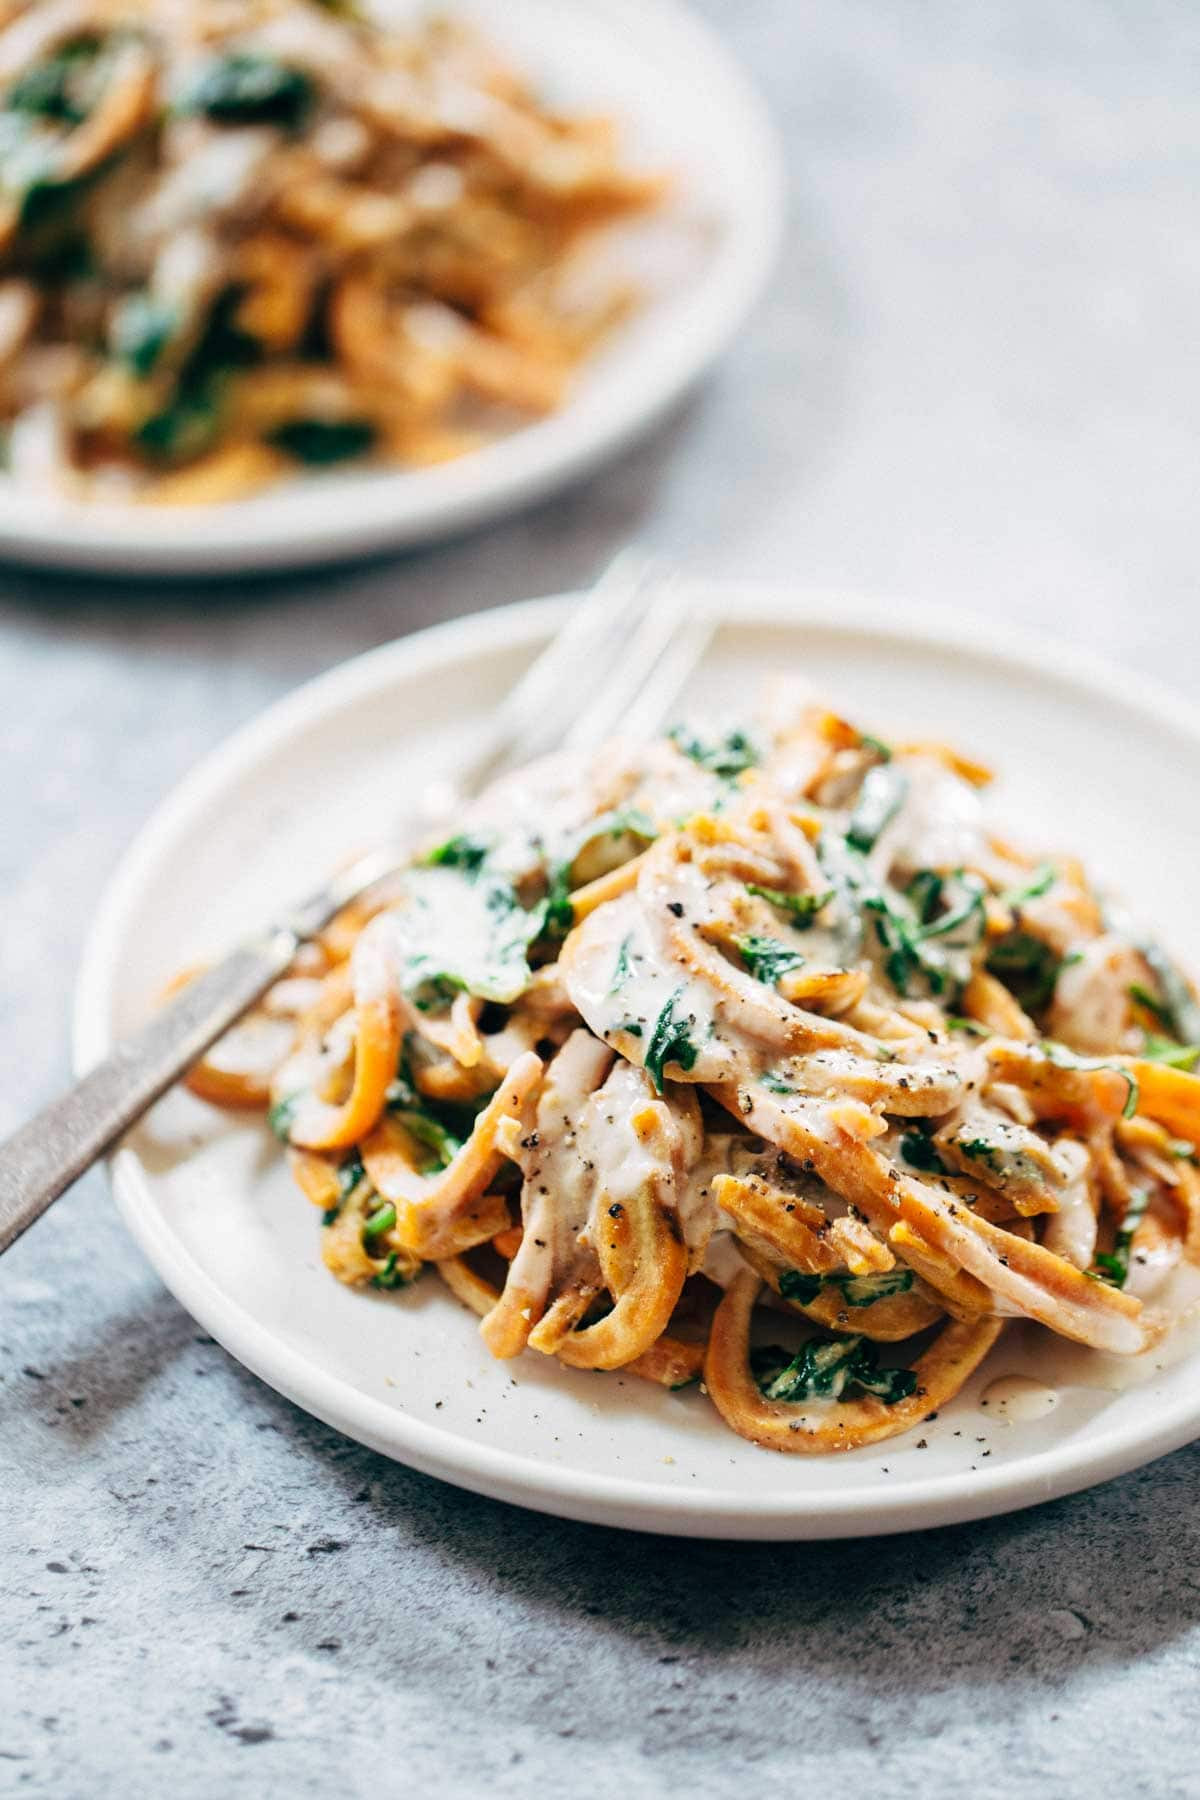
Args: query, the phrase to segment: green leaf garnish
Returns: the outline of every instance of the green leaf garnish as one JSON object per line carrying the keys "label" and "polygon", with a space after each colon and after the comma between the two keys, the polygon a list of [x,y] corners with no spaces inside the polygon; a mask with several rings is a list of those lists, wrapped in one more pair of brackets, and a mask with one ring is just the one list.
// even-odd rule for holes
{"label": "green leaf garnish", "polygon": [[213,392],[206,390],[178,394],[173,402],[142,422],[133,434],[139,449],[153,460],[170,462],[184,460],[199,454],[208,447],[216,435],[220,420],[218,407]]}
{"label": "green leaf garnish", "polygon": [[376,437],[375,426],[367,419],[327,420],[313,417],[295,419],[279,425],[270,432],[268,441],[296,460],[311,466],[327,466],[364,455],[372,448]]}
{"label": "green leaf garnish", "polygon": [[298,1091],[290,1095],[284,1097],[269,1108],[267,1115],[268,1126],[280,1141],[288,1143],[291,1126],[302,1096],[302,1092]]}
{"label": "green leaf garnish", "polygon": [[779,1276],[779,1292],[783,1297],[803,1305],[811,1303],[829,1288],[839,1289],[844,1303],[850,1308],[864,1308],[880,1300],[912,1289],[914,1277],[910,1269],[898,1267],[890,1271],[863,1276],[841,1273],[817,1275],[795,1270],[784,1270]]}
{"label": "green leaf garnish", "polygon": [[855,849],[864,854],[871,850],[886,827],[901,809],[909,789],[908,777],[899,769],[885,765],[872,767],[864,776],[845,836],[848,843]]}
{"label": "green leaf garnish", "polygon": [[117,307],[111,322],[109,338],[112,353],[127,365],[138,378],[145,378],[151,374],[167,344],[179,327],[179,316],[174,307],[146,292],[131,294]]}
{"label": "green leaf garnish", "polygon": [[985,924],[981,882],[963,871],[944,876],[929,870],[919,872],[905,896],[875,878],[862,854],[847,840],[827,836],[818,844],[818,856],[835,889],[837,908],[831,927],[838,939],[840,955],[847,967],[863,956],[867,920],[883,953],[882,962],[885,975],[900,996],[908,997],[918,977],[931,994],[942,996],[969,977],[967,953],[982,933]]}
{"label": "green leaf garnish", "polygon": [[365,1178],[365,1169],[360,1155],[356,1152],[339,1165],[337,1176],[339,1199],[339,1206],[345,1203],[357,1187]]}
{"label": "green leaf garnish", "polygon": [[[397,1076],[388,1088],[385,1099],[388,1112],[427,1154],[417,1166],[417,1173],[426,1174],[446,1168],[461,1148],[473,1118],[472,1110],[452,1103],[432,1102],[415,1088],[407,1062],[409,1047],[406,1039],[406,1050]],[[487,1104],[482,1096],[478,1104]]]}
{"label": "green leaf garnish", "polygon": [[775,1071],[765,1070],[758,1075],[758,1084],[769,1092],[783,1096],[791,1095],[797,1092],[795,1088],[787,1083],[785,1079]]}
{"label": "green leaf garnish", "polygon": [[877,941],[885,952],[884,969],[889,981],[901,996],[908,996],[912,978],[920,972],[935,995],[945,992],[949,979],[944,953],[938,950],[927,950],[923,945],[923,928],[900,907],[897,897],[890,897],[883,889],[875,888],[866,892],[862,900],[863,909],[872,915]]}
{"label": "green leaf garnish", "polygon": [[1132,1191],[1130,1203],[1117,1231],[1112,1252],[1097,1254],[1095,1264],[1103,1279],[1119,1289],[1124,1288],[1128,1277],[1132,1241],[1138,1225],[1144,1217],[1150,1202],[1149,1189],[1139,1188]]}
{"label": "green leaf garnish", "polygon": [[177,462],[197,455],[211,443],[220,427],[226,379],[230,372],[261,360],[262,346],[239,327],[237,316],[243,293],[235,286],[228,286],[215,299],[200,334],[178,372],[172,390],[159,411],[152,414],[136,430],[133,437],[142,451],[155,460]]}
{"label": "green leaf garnish", "polygon": [[589,835],[580,846],[580,850],[602,836],[618,839],[627,836],[637,838],[649,843],[658,837],[658,829],[653,818],[643,809],[634,805],[615,809],[591,821],[588,827]]}
{"label": "green leaf garnish", "polygon": [[552,885],[547,893],[544,904],[545,929],[552,935],[559,938],[565,937],[574,925],[574,910],[567,882],[563,880]]}
{"label": "green leaf garnish", "polygon": [[1161,1028],[1168,1036],[1172,1035],[1172,1017],[1169,1009],[1160,998],[1140,983],[1131,983],[1128,989],[1129,997],[1151,1014]]}
{"label": "green leaf garnish", "polygon": [[394,1227],[397,1219],[396,1208],[392,1202],[384,1202],[364,1221],[362,1233],[364,1241],[369,1241]]}
{"label": "green leaf garnish", "polygon": [[400,1259],[398,1253],[390,1251],[381,1269],[371,1277],[370,1285],[380,1290],[391,1291],[408,1284],[408,1277],[400,1266]]}
{"label": "green leaf garnish", "polygon": [[801,953],[777,939],[756,933],[735,940],[737,950],[751,976],[767,985],[774,986],[783,974],[802,966],[806,959]]}
{"label": "green leaf garnish", "polygon": [[985,962],[986,969],[1004,984],[1027,1012],[1036,1012],[1044,1008],[1052,998],[1061,966],[1060,959],[1048,945],[1027,933],[1017,931],[998,939],[990,949]]}
{"label": "green leaf garnish", "polygon": [[1161,994],[1161,1003],[1168,1030],[1181,1044],[1200,1043],[1200,1006],[1188,980],[1161,947],[1152,942],[1139,942],[1136,946],[1148,964],[1158,983]]}
{"label": "green leaf garnish", "polygon": [[970,1159],[983,1162],[990,1167],[995,1167],[1000,1153],[998,1146],[981,1137],[966,1139],[956,1138],[955,1143],[957,1148]]}
{"label": "green leaf garnish", "polygon": [[986,1037],[990,1035],[986,1026],[975,1020],[955,1015],[946,1015],[945,1024],[949,1030],[962,1032],[981,1037]]}
{"label": "green leaf garnish", "polygon": [[916,1391],[917,1377],[912,1370],[879,1368],[877,1347],[860,1336],[836,1340],[810,1339],[793,1359],[777,1349],[752,1354],[751,1364],[766,1398],[789,1403],[840,1398],[847,1387],[855,1384],[890,1406]]}
{"label": "green leaf garnish", "polygon": [[632,942],[632,933],[622,938],[614,966],[613,976],[609,991],[610,996],[618,993],[632,973],[630,958]]}
{"label": "green leaf garnish", "polygon": [[[605,837],[616,840],[628,837],[643,843],[651,843],[657,837],[657,828],[653,820],[641,808],[629,807],[614,810],[596,817],[570,839],[564,852],[551,863],[548,872],[548,889],[545,903],[547,929],[557,936],[565,936],[575,922],[570,894],[576,883],[573,873],[577,860],[588,847]],[[619,867],[624,859],[618,858],[612,866]]]}
{"label": "green leaf garnish", "polygon": [[810,1304],[818,1298],[822,1290],[823,1280],[821,1275],[798,1270],[786,1269],[780,1273],[778,1284],[781,1296],[802,1305]]}
{"label": "green leaf garnish", "polygon": [[201,114],[219,125],[273,124],[294,131],[302,125],[316,96],[312,80],[302,69],[292,67],[270,57],[245,53],[236,53],[211,59],[177,103],[176,111]]}
{"label": "green leaf garnish", "polygon": [[467,834],[457,834],[431,850],[421,860],[421,865],[431,867],[453,867],[472,874],[478,872],[485,862],[492,846],[484,840]]}
{"label": "green leaf garnish", "polygon": [[923,925],[929,922],[935,917],[941,898],[944,883],[942,875],[931,869],[923,869],[916,872],[905,889],[906,896],[911,903],[919,923]]}
{"label": "green leaf garnish", "polygon": [[470,1136],[477,1117],[491,1099],[491,1093],[482,1093],[473,1100],[432,1100],[420,1091],[412,1078],[412,1059],[428,1054],[428,1047],[413,1031],[408,1031],[395,1080],[389,1084],[385,1100],[389,1113],[428,1154],[416,1173],[425,1175],[450,1165]]}
{"label": "green leaf garnish", "polygon": [[792,1403],[815,1398],[839,1399],[851,1379],[856,1352],[865,1342],[860,1336],[841,1340],[813,1339],[807,1342],[796,1356],[761,1385],[767,1399]]}
{"label": "green leaf garnish", "polygon": [[655,1022],[644,1059],[644,1066],[659,1093],[663,1093],[664,1067],[670,1061],[683,1071],[688,1072],[694,1067],[700,1049],[689,1034],[695,1020],[681,1018],[676,1012],[676,1007],[685,990],[681,985],[669,998]]}
{"label": "green leaf garnish", "polygon": [[932,1138],[919,1130],[904,1133],[899,1141],[903,1159],[911,1166],[923,1172],[944,1174],[948,1172],[933,1143]]}
{"label": "green leaf garnish", "polygon": [[731,780],[749,768],[758,766],[761,761],[761,753],[748,734],[740,730],[731,730],[723,738],[706,742],[682,726],[676,726],[667,733],[669,739],[681,753],[707,771],[724,779]]}
{"label": "green leaf garnish", "polygon": [[1190,1073],[1194,1071],[1200,1058],[1200,1044],[1183,1045],[1167,1038],[1151,1034],[1148,1035],[1140,1053],[1143,1058]]}
{"label": "green leaf garnish", "polygon": [[27,115],[61,125],[76,126],[88,117],[98,96],[97,65],[102,45],[98,36],[84,34],[62,44],[27,68],[15,81],[3,98],[3,111]]}
{"label": "green leaf garnish", "polygon": [[392,1114],[415,1142],[429,1153],[418,1167],[418,1173],[425,1174],[447,1168],[462,1147],[461,1141],[425,1109],[417,1111],[400,1108],[390,1108]]}
{"label": "green leaf garnish", "polygon": [[872,1346],[869,1355],[865,1349],[856,1360],[853,1379],[859,1387],[889,1406],[909,1397],[917,1390],[918,1380],[914,1371],[898,1368],[879,1368],[877,1361],[878,1352]]}
{"label": "green leaf garnish", "polygon": [[1084,1070],[1097,1070],[1108,1069],[1120,1075],[1127,1082],[1127,1093],[1121,1115],[1126,1119],[1131,1119],[1137,1113],[1140,1097],[1139,1083],[1129,1068],[1100,1057],[1085,1057],[1052,1039],[1044,1039],[1040,1047],[1048,1060],[1060,1067]]}
{"label": "green leaf garnish", "polygon": [[1014,911],[1028,901],[1042,896],[1048,892],[1058,878],[1058,873],[1054,866],[1044,862],[1032,872],[1026,881],[1001,892],[998,897],[1001,903]]}
{"label": "green leaf garnish", "polygon": [[795,894],[753,883],[746,883],[748,892],[764,899],[789,915],[798,929],[806,929],[811,926],[816,916],[833,897],[832,888],[821,894],[807,893]]}
{"label": "green leaf garnish", "polygon": [[914,1275],[910,1269],[898,1267],[892,1270],[868,1275],[838,1277],[838,1281],[847,1305],[856,1308],[866,1307],[881,1299],[891,1297],[910,1290],[914,1281]]}
{"label": "green leaf garnish", "polygon": [[920,934],[922,941],[939,937],[962,947],[970,947],[983,937],[986,927],[984,902],[985,888],[980,878],[960,870],[950,883],[943,883],[942,897],[946,897],[944,888],[951,887],[950,902],[945,911],[922,924]]}

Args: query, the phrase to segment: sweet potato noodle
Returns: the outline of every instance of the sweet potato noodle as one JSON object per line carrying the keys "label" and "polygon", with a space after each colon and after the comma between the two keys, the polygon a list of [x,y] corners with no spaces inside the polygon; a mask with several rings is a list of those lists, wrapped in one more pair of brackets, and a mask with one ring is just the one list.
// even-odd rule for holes
{"label": "sweet potato noodle", "polygon": [[216,502],[242,495],[300,467],[363,457],[421,465],[455,457],[564,401],[573,371],[638,297],[605,257],[598,228],[655,205],[663,182],[623,167],[612,120],[553,110],[476,35],[445,21],[389,29],[357,5],[281,0],[0,0],[0,419],[8,425],[8,466],[15,479],[52,491],[174,503]]}
{"label": "sweet potato noodle", "polygon": [[953,1397],[1015,1317],[1106,1352],[1135,1356],[1170,1329],[1172,1277],[1182,1262],[1200,1260],[1200,1012],[1192,987],[1158,945],[1096,896],[1073,857],[1030,858],[987,826],[980,794],[989,774],[938,742],[890,745],[781,690],[756,723],[710,735],[686,726],[651,744],[613,743],[592,759],[557,758],[498,785],[439,843],[345,914],[190,1078],[194,1090],[221,1105],[267,1106],[301,1189],[323,1214],[325,1263],[345,1283],[399,1290],[432,1263],[501,1359],[531,1350],[583,1369],[625,1369],[674,1388],[697,1379],[728,1425],[757,1445],[799,1454],[849,1449],[906,1431]]}

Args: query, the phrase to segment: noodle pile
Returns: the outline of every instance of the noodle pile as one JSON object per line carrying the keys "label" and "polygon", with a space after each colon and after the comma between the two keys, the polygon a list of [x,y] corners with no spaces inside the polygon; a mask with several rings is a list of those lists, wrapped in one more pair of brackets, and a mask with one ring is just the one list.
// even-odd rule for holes
{"label": "noodle pile", "polygon": [[1015,1317],[1102,1351],[1134,1356],[1166,1333],[1172,1273],[1200,1257],[1200,1011],[1192,988],[1160,948],[1100,901],[1071,856],[1038,861],[993,834],[981,812],[988,773],[937,742],[889,746],[822,708],[783,702],[754,727],[712,736],[684,728],[649,744],[612,744],[592,759],[558,758],[498,785],[462,819],[460,830],[339,917],[249,1021],[192,1073],[193,1090],[222,1104],[267,1106],[302,1192],[322,1210],[325,1263],[342,1282],[398,1290],[432,1264],[502,1359],[530,1350],[579,1368],[624,1369],[676,1388],[697,1379],[728,1425],[754,1443],[790,1453],[846,1450],[908,1430],[953,1397]]}
{"label": "noodle pile", "polygon": [[440,20],[400,33],[349,7],[308,0],[0,0],[0,407],[13,477],[43,490],[181,504],[233,499],[300,468],[369,456],[416,466],[454,458],[563,403],[575,369],[637,298],[598,254],[598,228],[653,206],[663,185],[621,166],[612,120],[554,112],[478,37]]}

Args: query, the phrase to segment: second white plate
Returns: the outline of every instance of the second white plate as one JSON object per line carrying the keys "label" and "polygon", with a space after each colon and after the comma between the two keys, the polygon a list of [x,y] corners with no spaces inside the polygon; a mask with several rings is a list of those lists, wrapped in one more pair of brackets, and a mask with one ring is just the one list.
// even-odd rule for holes
{"label": "second white plate", "polygon": [[773,261],[781,227],[783,183],[778,145],[761,104],[717,36],[675,0],[457,0],[452,11],[473,21],[553,98],[565,105],[609,113],[620,122],[626,153],[635,164],[675,176],[676,196],[659,217],[639,229],[635,268],[644,278],[648,302],[583,370],[564,410],[454,462],[422,469],[354,469],[314,475],[218,508],[154,508],[77,503],[31,493],[0,475],[0,554],[50,566],[116,573],[223,573],[323,562],[424,541],[509,512],[591,469],[663,415],[726,347],[758,295]]}
{"label": "second white plate", "polygon": [[[810,1539],[939,1525],[1031,1504],[1132,1468],[1200,1433],[1200,1367],[1158,1359],[1127,1392],[1116,1359],[1072,1355],[1052,1414],[1018,1422],[982,1402],[999,1375],[1036,1369],[1037,1343],[1012,1326],[979,1377],[921,1433],[834,1459],[790,1459],[767,1454],[730,1434],[700,1393],[668,1394],[636,1379],[574,1372],[533,1354],[503,1365],[485,1352],[474,1321],[432,1274],[397,1298],[342,1289],[320,1265],[317,1224],[261,1123],[221,1113],[175,1093],[135,1133],[112,1166],[123,1216],[166,1282],[202,1326],[271,1385],[344,1432],[415,1467],[484,1493],[569,1517],[687,1535]],[[888,735],[942,735],[1002,771],[995,811],[1027,841],[1082,852],[1098,882],[1117,887],[1194,967],[1200,962],[1193,898],[1200,869],[1189,819],[1200,782],[1200,717],[1158,690],[1085,663],[1077,652],[984,632],[979,625],[897,606],[724,587],[712,600],[722,624],[688,703],[749,701],[763,676],[792,666],[840,708]],[[513,680],[557,623],[563,602],[536,602],[464,620],[367,654],[302,689],[241,732],[184,783],[135,844],[101,909],[80,979],[77,1056],[87,1066],[144,1016],[174,970],[227,945],[357,847],[385,835],[408,790],[449,758],[466,722]]]}

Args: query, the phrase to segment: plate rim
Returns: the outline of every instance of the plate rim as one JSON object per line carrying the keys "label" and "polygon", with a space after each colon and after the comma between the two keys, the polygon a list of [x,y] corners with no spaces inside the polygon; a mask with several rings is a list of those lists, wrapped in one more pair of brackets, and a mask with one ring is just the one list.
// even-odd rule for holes
{"label": "plate rim", "polygon": [[[0,485],[0,558],[16,566],[126,576],[228,577],[232,574],[321,567],[441,540],[515,513],[590,475],[654,429],[720,360],[765,289],[784,238],[788,185],[782,141],[765,98],[724,37],[684,0],[623,0],[625,13],[652,35],[677,37],[680,56],[701,64],[720,85],[722,115],[756,179],[742,183],[717,267],[696,287],[706,302],[689,313],[687,331],[667,329],[664,348],[592,418],[576,419],[571,404],[469,455],[431,470],[370,469],[371,488],[346,477],[344,490],[326,488],[320,523],[305,518],[303,476],[248,501],[248,515],[232,504],[189,508],[106,510],[104,503],[69,503]],[[438,484],[431,499],[423,500],[418,486],[425,477]],[[597,0],[570,0],[595,15]]]}
{"label": "plate rim", "polygon": [[[1006,1513],[1084,1489],[1149,1463],[1200,1435],[1200,1391],[1161,1410],[1148,1430],[1136,1420],[1084,1451],[1064,1441],[1002,1468],[930,1476],[884,1492],[736,1496],[702,1487],[674,1490],[638,1479],[580,1472],[465,1438],[400,1412],[283,1344],[207,1275],[160,1219],[152,1189],[133,1150],[119,1148],[108,1163],[112,1189],[124,1222],[163,1282],[190,1314],[251,1372],[306,1411],[371,1448],[454,1485],[556,1516],[678,1536],[736,1539],[805,1540],[894,1534]],[[117,1000],[114,973],[127,915],[163,851],[214,794],[306,724],[358,697],[502,644],[509,649],[538,641],[576,597],[563,593],[464,616],[360,653],[285,694],[219,743],[168,793],[132,841],[103,892],[80,962],[71,1038],[75,1069],[82,1074],[111,1048],[110,1010]],[[1200,708],[1145,674],[1125,672],[1094,653],[1026,628],[982,620],[921,601],[877,598],[829,588],[796,594],[773,584],[710,580],[697,585],[719,618],[731,605],[748,624],[800,631],[807,623],[867,640],[882,636],[912,645],[954,649],[1017,670],[1030,668],[1094,699],[1150,712],[1200,749]]]}

